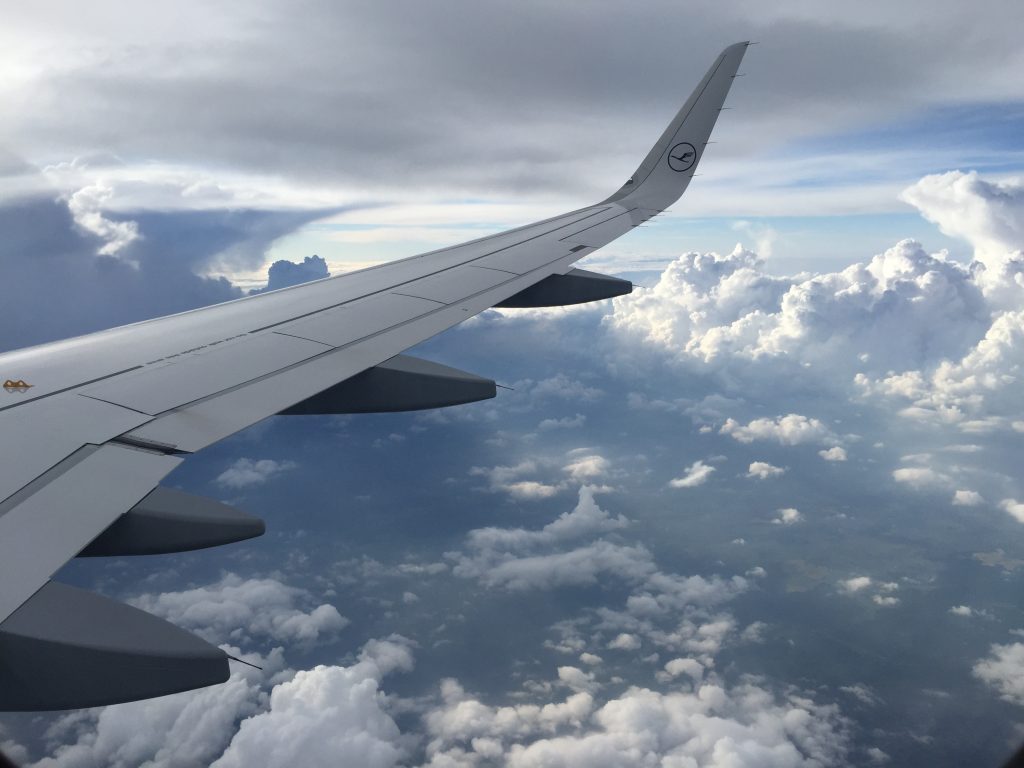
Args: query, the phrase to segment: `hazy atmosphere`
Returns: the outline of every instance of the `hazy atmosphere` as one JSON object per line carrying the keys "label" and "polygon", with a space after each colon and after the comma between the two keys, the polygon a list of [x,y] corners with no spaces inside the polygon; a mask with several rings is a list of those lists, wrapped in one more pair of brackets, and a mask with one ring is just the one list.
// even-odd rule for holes
{"label": "hazy atmosphere", "polygon": [[497,399],[446,410],[346,417],[275,417],[188,458],[165,484],[231,503],[268,521],[262,539],[184,555],[73,561],[58,579],[134,603],[263,668],[235,664],[228,684],[146,701],[72,712],[0,715],[0,748],[20,765],[56,767],[401,766],[996,766],[1024,740],[1024,486],[1020,474],[1024,426],[1024,62],[1021,3],[464,3],[5,3],[0,38],[0,352],[359,269],[550,216],[606,197],[627,179],[723,46],[753,40],[696,179],[671,213],[621,238],[579,265],[637,282],[633,295],[565,310],[490,310],[410,352],[502,383]]}

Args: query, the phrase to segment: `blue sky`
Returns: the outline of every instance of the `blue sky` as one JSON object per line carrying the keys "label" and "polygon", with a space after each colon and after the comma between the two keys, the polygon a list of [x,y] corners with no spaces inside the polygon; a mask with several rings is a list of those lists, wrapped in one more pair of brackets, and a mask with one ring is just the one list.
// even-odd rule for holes
{"label": "blue sky", "polygon": [[590,257],[584,267],[633,277],[642,288],[613,302],[563,310],[488,312],[410,352],[504,383],[496,400],[443,411],[339,418],[275,417],[189,458],[167,482],[264,516],[269,530],[260,540],[177,556],[69,563],[59,578],[137,604],[263,667],[234,667],[230,683],[202,691],[83,712],[0,716],[0,747],[28,766],[335,765],[406,766],[663,765],[994,765],[1016,747],[1024,717],[1022,406],[1018,383],[1024,372],[1024,208],[1020,13],[1015,5],[779,3],[708,4],[680,19],[675,4],[652,2],[627,16],[609,5],[521,3],[515,8],[309,3],[130,8],[120,3],[11,9],[0,44],[0,255],[3,350],[233,298],[266,283],[270,263],[321,255],[332,274],[450,244],[599,200],[626,178],[722,45],[756,38],[697,179],[673,211]]}
{"label": "blue sky", "polygon": [[[623,267],[635,272],[637,260],[658,260],[659,267],[685,250],[729,251],[739,242],[771,258],[768,268],[777,274],[829,270],[876,254],[900,239],[913,238],[933,251],[944,250],[958,260],[969,261],[973,251],[967,240],[946,236],[899,197],[899,193],[925,175],[958,170],[983,172],[987,178],[1011,178],[1024,167],[1024,145],[1019,128],[1023,108],[1020,102],[933,106],[910,116],[848,130],[833,125],[834,130],[786,141],[748,153],[723,168],[710,168],[671,215],[613,244],[596,259],[618,258]],[[361,221],[364,213],[356,211],[307,225],[274,245],[274,256],[298,260],[312,251],[336,260],[341,253],[353,263],[370,263],[436,247],[436,243],[461,231],[467,239],[519,222],[505,207],[510,200],[478,199],[439,201],[449,211],[437,211],[444,220],[431,226],[401,226],[401,216],[374,209],[373,221],[387,220],[386,228]],[[715,211],[731,208],[730,215],[700,216],[689,212],[703,208]],[[817,192],[823,199],[821,205],[808,204]],[[742,126],[743,114],[726,116]],[[437,230],[437,240],[426,236],[432,228]]]}

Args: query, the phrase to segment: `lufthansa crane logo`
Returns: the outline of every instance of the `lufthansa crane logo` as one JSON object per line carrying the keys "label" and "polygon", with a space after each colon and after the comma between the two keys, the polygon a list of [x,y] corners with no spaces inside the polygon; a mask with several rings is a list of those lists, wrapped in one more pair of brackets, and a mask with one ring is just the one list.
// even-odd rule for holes
{"label": "lufthansa crane logo", "polygon": [[694,146],[686,141],[673,146],[669,152],[667,161],[670,168],[677,172],[684,172],[690,170],[696,162],[696,151]]}
{"label": "lufthansa crane logo", "polygon": [[14,380],[8,379],[4,381],[3,388],[9,393],[23,393],[33,386],[22,380]]}

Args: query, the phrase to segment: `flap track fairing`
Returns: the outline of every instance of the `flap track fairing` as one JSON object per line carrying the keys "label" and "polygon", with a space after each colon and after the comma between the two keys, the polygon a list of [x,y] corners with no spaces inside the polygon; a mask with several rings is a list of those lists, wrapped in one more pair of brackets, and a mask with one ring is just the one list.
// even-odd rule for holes
{"label": "flap track fairing", "polygon": [[310,415],[397,412],[438,408],[474,402],[496,397],[496,382],[450,367],[406,355],[397,355],[389,360],[325,390],[281,412],[284,415]]}
{"label": "flap track fairing", "polygon": [[580,269],[573,269],[566,273],[551,275],[496,305],[502,308],[534,308],[570,305],[603,300],[630,293],[634,285],[629,281]]}

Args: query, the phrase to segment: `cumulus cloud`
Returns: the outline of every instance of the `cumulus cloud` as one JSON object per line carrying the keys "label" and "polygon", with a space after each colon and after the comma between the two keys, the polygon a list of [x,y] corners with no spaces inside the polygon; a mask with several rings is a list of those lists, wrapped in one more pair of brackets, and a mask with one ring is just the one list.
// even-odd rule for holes
{"label": "cumulus cloud", "polygon": [[950,608],[948,612],[953,615],[963,617],[970,617],[974,615],[974,611],[970,606],[964,605],[957,605]]}
{"label": "cumulus cloud", "polygon": [[250,293],[259,293],[302,284],[310,281],[330,277],[326,261],[318,255],[312,255],[297,263],[285,260],[278,260],[272,263],[268,270],[268,279],[267,286],[263,289],[252,289]]}
{"label": "cumulus cloud", "polygon": [[143,701],[101,707],[65,715],[56,720],[49,728],[49,738],[60,744],[49,756],[34,764],[38,768],[77,768],[96,765],[123,767],[145,765],[155,768],[172,768],[185,765],[208,765],[223,753],[239,720],[253,716],[266,706],[267,686],[290,678],[295,671],[285,668],[282,650],[278,647],[265,656],[226,646],[227,651],[263,669],[233,663],[229,680],[219,685]]}
{"label": "cumulus cloud", "polygon": [[627,599],[626,606],[631,615],[647,619],[655,617],[672,617],[679,611],[692,610],[695,606],[708,607],[725,603],[748,589],[749,583],[744,577],[738,576],[727,578],[716,576],[707,577],[698,575],[685,576],[658,571],[651,575],[638,590]]}
{"label": "cumulus cloud", "polygon": [[467,537],[465,551],[449,553],[455,576],[478,579],[486,586],[518,590],[594,583],[599,575],[614,575],[631,581],[640,579],[654,571],[651,555],[643,547],[612,543],[599,536],[628,526],[628,520],[621,515],[613,517],[599,507],[589,486],[582,486],[576,508],[536,531],[517,528],[485,528],[472,531]]}
{"label": "cumulus cloud", "polygon": [[687,658],[673,658],[664,665],[664,672],[671,678],[676,678],[682,675],[686,675],[694,681],[699,683],[702,679],[705,671],[704,665],[695,659]]}
{"label": "cumulus cloud", "polygon": [[319,604],[307,590],[289,586],[274,578],[244,578],[228,572],[217,582],[204,586],[172,592],[142,594],[128,601],[136,606],[195,632],[212,642],[247,642],[259,636],[275,641],[308,645],[332,637],[350,623],[334,606],[326,603]]}
{"label": "cumulus cloud", "polygon": [[487,479],[491,491],[505,493],[518,500],[535,500],[549,498],[559,493],[564,488],[560,483],[554,484],[524,478],[525,475],[537,473],[539,469],[537,462],[527,460],[515,465],[488,467],[472,467],[469,472],[471,476],[481,476]]}
{"label": "cumulus cloud", "polygon": [[771,521],[773,524],[789,526],[804,521],[803,515],[796,508],[779,508],[777,517]]}
{"label": "cumulus cloud", "polygon": [[951,481],[946,475],[933,469],[925,467],[906,467],[897,469],[892,472],[893,479],[916,489],[923,489],[946,486]]}
{"label": "cumulus cloud", "polygon": [[563,467],[564,471],[575,481],[586,482],[599,477],[607,473],[611,466],[610,462],[604,457],[598,454],[583,452],[576,452],[576,454],[568,464]]}
{"label": "cumulus cloud", "polygon": [[234,490],[241,490],[264,484],[270,478],[298,467],[294,461],[279,461],[271,459],[261,459],[257,460],[243,457],[238,459],[227,469],[216,478],[216,482],[223,487]]}
{"label": "cumulus cloud", "polygon": [[[783,768],[841,763],[848,752],[848,725],[835,705],[821,705],[795,692],[780,697],[751,681],[729,688],[715,678],[702,683],[694,679],[694,690],[664,692],[633,686],[617,697],[600,703],[588,692],[577,693],[562,702],[494,708],[467,693],[452,680],[442,686],[443,703],[425,716],[430,740],[426,750],[430,766],[499,764],[517,766],[665,765],[769,764]],[[694,666],[672,665],[679,674],[697,674]]]}
{"label": "cumulus cloud", "polygon": [[582,427],[586,422],[586,417],[582,414],[577,414],[573,417],[564,417],[557,419],[550,418],[542,420],[538,425],[538,429],[542,430],[563,429],[573,429]]}
{"label": "cumulus cloud", "polygon": [[641,646],[641,642],[639,638],[632,634],[628,633],[620,633],[614,639],[609,642],[607,647],[611,649],[629,651],[638,650]]}
{"label": "cumulus cloud", "polygon": [[1000,508],[1006,512],[1019,522],[1024,523],[1024,502],[1020,502],[1015,499],[1011,498],[1003,500],[1000,504]]}
{"label": "cumulus cloud", "polygon": [[926,176],[904,191],[900,197],[920,211],[923,216],[938,226],[945,234],[965,239],[974,246],[976,255],[987,268],[992,261],[998,263],[1006,254],[1019,250],[1024,242],[1024,184],[1020,180],[992,181],[981,178],[977,172],[952,171],[947,173]]}
{"label": "cumulus cloud", "polygon": [[408,759],[412,742],[401,734],[380,685],[386,675],[413,670],[412,642],[399,635],[367,641],[350,667],[321,665],[298,672],[285,666],[281,647],[264,656],[223,645],[226,651],[262,668],[233,663],[229,681],[216,686],[148,700],[84,710],[61,717],[47,729],[49,742],[58,744],[49,756],[33,764],[39,768],[77,768],[95,765],[124,767],[142,765],[158,768],[209,764],[222,768],[246,765],[328,765],[342,753],[350,764],[388,768]]}
{"label": "cumulus cloud", "polygon": [[516,389],[525,389],[532,398],[554,398],[585,402],[593,402],[601,398],[604,394],[602,390],[560,373],[552,377],[537,381],[516,382]]}
{"label": "cumulus cloud", "polygon": [[383,640],[371,640],[364,647],[356,663],[348,667],[318,665],[312,669],[297,672],[292,679],[276,686],[271,692],[267,709],[243,721],[224,753],[213,765],[219,768],[255,765],[323,765],[336,762],[341,754],[348,764],[383,768],[396,765],[408,756],[408,747],[388,709],[385,696],[379,687],[383,677],[397,671],[409,672],[414,664],[410,641],[395,635]]}
{"label": "cumulus cloud", "polygon": [[[595,655],[587,655],[587,647],[634,652],[647,645],[712,664],[715,653],[729,643],[750,642],[760,630],[744,631],[721,606],[750,588],[748,578],[675,574],[659,569],[650,551],[640,545],[621,542],[629,521],[621,516],[613,517],[595,504],[591,490],[583,488],[576,508],[540,529],[506,528],[482,528],[470,532],[461,551],[447,553],[456,576],[475,579],[485,587],[517,591],[562,588],[600,583],[607,588],[616,583],[630,590],[622,608],[603,606],[558,628],[563,639],[551,646],[565,652],[579,654],[583,663],[593,665],[601,660]],[[579,690],[593,692],[595,680],[566,669],[560,683],[574,685]]]}
{"label": "cumulus cloud", "polygon": [[833,447],[819,451],[819,454],[824,460],[834,462],[842,462],[847,460],[847,452],[842,446],[834,446]]}
{"label": "cumulus cloud", "polygon": [[601,687],[596,681],[595,673],[591,672],[586,672],[576,667],[566,665],[557,667],[557,675],[560,682],[565,686],[576,692],[594,693]]}
{"label": "cumulus cloud", "polygon": [[872,746],[866,750],[867,757],[875,764],[881,765],[888,763],[891,759],[890,755],[880,748]]}
{"label": "cumulus cloud", "polygon": [[881,701],[875,692],[869,686],[859,683],[854,685],[844,686],[840,686],[839,690],[852,696],[865,705],[872,706],[878,705]]}
{"label": "cumulus cloud", "polygon": [[612,465],[608,459],[587,449],[575,449],[568,453],[568,462],[559,468],[559,462],[551,459],[528,459],[513,465],[502,465],[491,467],[472,467],[468,473],[472,476],[486,478],[490,492],[506,494],[515,500],[530,501],[550,498],[569,488],[569,482],[590,483],[609,472]]}
{"label": "cumulus cloud", "polygon": [[754,478],[762,480],[783,475],[787,468],[774,466],[769,463],[760,461],[751,462],[746,476],[750,478]]}
{"label": "cumulus cloud", "polygon": [[[927,254],[917,242],[907,240],[872,258],[867,264],[857,264],[835,273],[781,279],[764,273],[760,257],[739,249],[727,255],[687,253],[667,268],[654,288],[617,299],[610,327],[626,339],[639,339],[662,350],[683,366],[712,371],[724,370],[788,386],[810,380],[845,389],[854,374],[884,374],[911,369],[966,352],[985,332],[991,322],[990,310],[969,269],[941,254]],[[804,427],[788,434],[814,441],[822,437]],[[776,428],[769,437],[787,439]],[[742,431],[738,434],[754,439],[756,435]]]}
{"label": "cumulus cloud", "polygon": [[978,661],[973,667],[973,675],[997,691],[1001,699],[1024,707],[1024,643],[1013,643],[1011,644],[993,644],[990,648],[989,656]]}
{"label": "cumulus cloud", "polygon": [[699,460],[692,464],[684,471],[684,475],[678,478],[673,479],[669,482],[669,486],[673,488],[692,488],[700,486],[704,484],[717,469]]}
{"label": "cumulus cloud", "polygon": [[103,211],[104,203],[112,197],[113,189],[99,182],[82,188],[71,194],[68,200],[68,208],[72,215],[76,225],[86,232],[99,238],[103,243],[97,250],[98,255],[115,256],[133,242],[139,239],[140,235],[137,223],[133,221],[117,221],[107,218]]}
{"label": "cumulus cloud", "polygon": [[[622,543],[610,537],[628,527],[630,521],[622,515],[612,516],[596,504],[591,487],[582,486],[576,508],[538,530],[492,527],[473,530],[467,536],[463,550],[447,553],[454,575],[477,580],[486,587],[518,591],[588,585],[612,578],[632,587],[632,592],[626,602],[626,613],[618,616],[605,612],[603,621],[610,627],[622,621],[629,623],[637,617],[648,622],[698,607],[706,608],[729,600],[749,587],[745,578],[738,576],[727,579],[717,576],[684,576],[660,571],[652,554],[643,545]],[[669,633],[658,634],[659,642],[684,643],[697,636],[718,641],[733,630],[733,623],[701,625],[689,619]],[[619,639],[633,637],[627,632],[622,632]]]}
{"label": "cumulus cloud", "polygon": [[955,491],[952,500],[952,504],[956,506],[964,506],[971,507],[978,506],[984,503],[984,499],[981,494],[976,491],[970,490],[960,489]]}
{"label": "cumulus cloud", "polygon": [[836,439],[830,430],[818,419],[810,418],[797,414],[789,414],[776,419],[760,418],[743,425],[732,419],[727,419],[720,429],[720,433],[728,435],[743,443],[751,443],[757,440],[771,440],[783,445],[797,445],[807,443],[819,443],[832,441]]}
{"label": "cumulus cloud", "polygon": [[589,544],[569,550],[502,559],[498,561],[489,560],[490,552],[476,552],[470,557],[459,559],[453,569],[455,575],[465,577],[478,577],[485,586],[506,588],[512,590],[545,589],[562,586],[595,584],[600,576],[611,575],[630,580],[640,579],[652,570],[649,553],[642,547],[623,546],[600,540]]}
{"label": "cumulus cloud", "polygon": [[872,583],[872,579],[867,576],[857,576],[839,582],[840,589],[847,593],[854,593],[859,592],[869,587]]}

